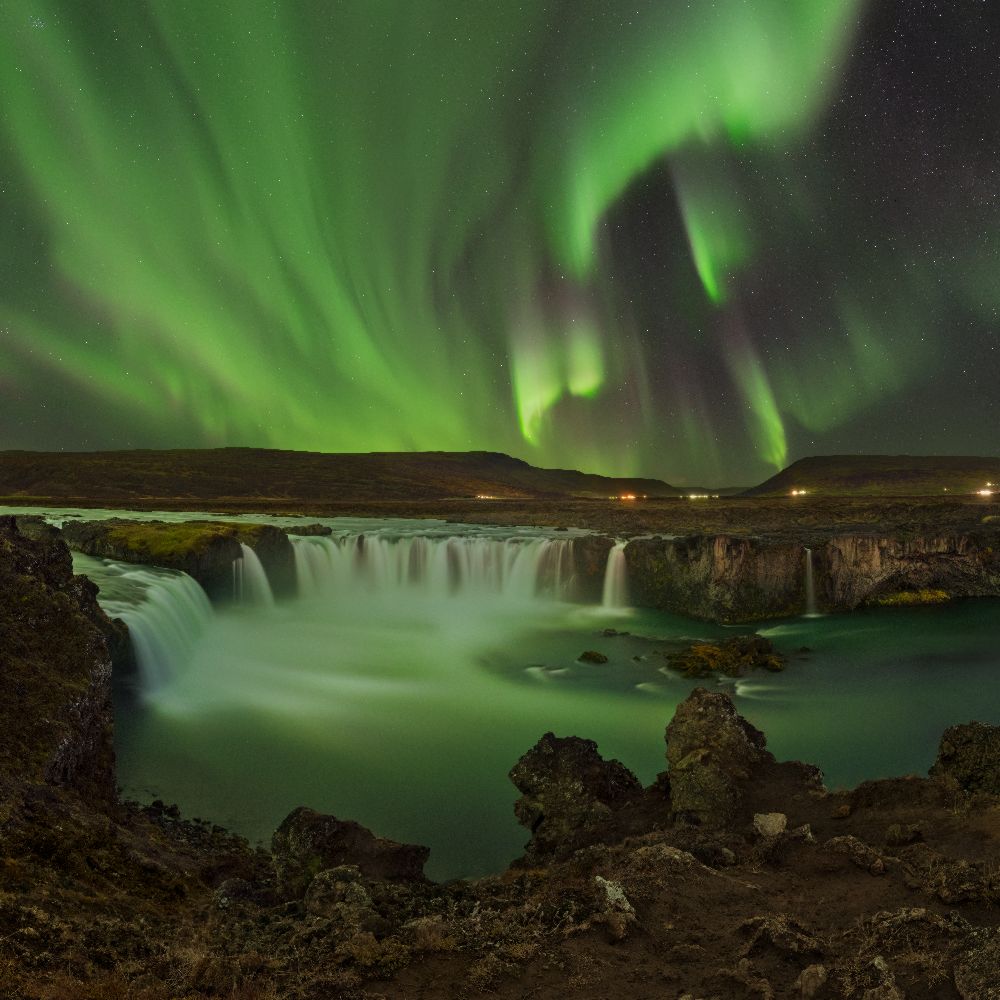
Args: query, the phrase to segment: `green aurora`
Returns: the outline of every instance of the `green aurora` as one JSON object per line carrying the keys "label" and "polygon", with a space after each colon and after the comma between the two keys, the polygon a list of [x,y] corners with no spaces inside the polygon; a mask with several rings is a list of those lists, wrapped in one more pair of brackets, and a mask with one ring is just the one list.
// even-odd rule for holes
{"label": "green aurora", "polygon": [[[524,3],[490,0],[371,0],[356,2],[154,0],[99,3],[0,1],[0,186],[3,198],[0,301],[0,447],[74,448],[237,444],[319,450],[497,449],[539,463],[689,482],[751,482],[803,453],[838,450],[943,450],[988,449],[971,357],[996,347],[996,191],[953,189],[914,172],[912,149],[887,153],[867,117],[875,24],[861,0],[753,0]],[[953,421],[943,428],[937,402],[913,409],[945,370]],[[971,147],[980,122],[962,124]]]}

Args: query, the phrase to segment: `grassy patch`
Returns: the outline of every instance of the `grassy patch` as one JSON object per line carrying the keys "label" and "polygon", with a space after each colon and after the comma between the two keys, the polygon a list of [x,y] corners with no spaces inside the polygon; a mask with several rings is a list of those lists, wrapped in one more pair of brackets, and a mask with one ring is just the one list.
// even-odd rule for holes
{"label": "grassy patch", "polygon": [[236,538],[240,530],[234,525],[212,522],[187,522],[179,524],[138,523],[116,526],[109,530],[108,539],[113,545],[126,547],[153,562],[204,554],[219,539]]}

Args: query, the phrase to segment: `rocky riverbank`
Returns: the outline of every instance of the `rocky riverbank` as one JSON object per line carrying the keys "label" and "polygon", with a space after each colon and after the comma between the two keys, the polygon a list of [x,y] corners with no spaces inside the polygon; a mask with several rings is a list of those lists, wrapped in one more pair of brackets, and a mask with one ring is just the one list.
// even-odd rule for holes
{"label": "rocky riverbank", "polygon": [[529,836],[523,859],[495,877],[438,885],[422,877],[426,849],[385,840],[351,821],[297,808],[277,830],[270,851],[257,850],[210,824],[185,821],[161,802],[144,809],[115,799],[108,677],[116,626],[96,606],[92,584],[71,574],[68,551],[56,535],[23,538],[10,518],[0,520],[0,656],[5,680],[0,706],[0,784],[0,995],[27,1000],[161,1000],[219,996],[232,1000],[499,997],[772,998],[845,998],[863,1000],[1000,998],[1000,729],[976,723],[945,732],[932,775],[866,783],[851,792],[829,793],[814,767],[775,761],[762,734],[739,716],[726,696],[696,689],[666,728],[666,770],[649,788],[586,739],[547,734],[515,764],[510,777],[520,795],[514,807]]}

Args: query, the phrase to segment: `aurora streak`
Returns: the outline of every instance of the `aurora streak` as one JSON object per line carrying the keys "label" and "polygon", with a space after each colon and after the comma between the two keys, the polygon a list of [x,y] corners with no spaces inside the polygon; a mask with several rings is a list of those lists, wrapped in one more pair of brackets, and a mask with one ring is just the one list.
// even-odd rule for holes
{"label": "aurora streak", "polygon": [[[688,482],[753,482],[801,454],[853,450],[996,451],[983,427],[997,378],[997,202],[995,96],[950,117],[968,84],[926,61],[920,46],[929,27],[913,16],[900,51],[883,49],[905,7],[874,13],[860,0],[756,0],[520,3],[491,0],[328,2],[162,0],[92,3],[0,1],[0,188],[5,207],[0,230],[0,448],[81,448],[239,444],[317,450],[499,449],[540,464]],[[957,43],[975,45],[969,73],[996,48],[995,13],[970,3]],[[936,134],[909,135],[914,101]],[[912,94],[886,93],[886,73],[908,80]]]}

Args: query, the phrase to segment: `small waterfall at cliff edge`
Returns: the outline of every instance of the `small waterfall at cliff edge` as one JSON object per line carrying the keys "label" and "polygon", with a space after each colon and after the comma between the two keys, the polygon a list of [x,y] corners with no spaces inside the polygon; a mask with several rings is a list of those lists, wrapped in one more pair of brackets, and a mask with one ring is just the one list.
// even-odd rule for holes
{"label": "small waterfall at cliff edge", "polygon": [[268,607],[274,604],[273,593],[265,570],[255,551],[244,543],[240,543],[242,556],[233,562],[233,597],[239,603]]}
{"label": "small waterfall at cliff edge", "polygon": [[150,569],[74,555],[74,570],[84,573],[99,585],[99,604],[109,616],[121,619],[128,627],[143,692],[153,692],[177,674],[190,660],[197,644],[215,614],[206,593],[193,578],[182,572]]}
{"label": "small waterfall at cliff edge", "polygon": [[602,595],[602,607],[611,610],[620,610],[628,607],[628,596],[627,567],[625,553],[626,541],[617,541],[609,552],[605,572]]}
{"label": "small waterfall at cliff edge", "polygon": [[429,598],[481,596],[515,602],[544,597],[564,602],[572,598],[574,574],[572,540],[541,537],[526,537],[502,539],[472,535],[457,535],[437,537],[417,535],[396,537],[376,534],[352,534],[335,537],[292,537],[299,594],[306,597],[353,594],[360,590],[379,595],[418,593]]}
{"label": "small waterfall at cliff edge", "polygon": [[805,617],[819,617],[816,606],[814,574],[813,555],[812,549],[806,546],[804,550],[805,558],[805,601],[806,605],[805,612]]}

